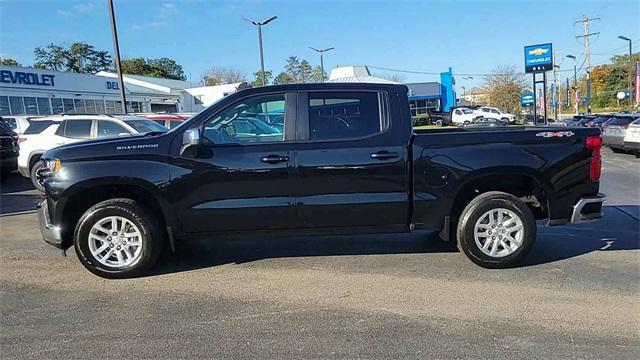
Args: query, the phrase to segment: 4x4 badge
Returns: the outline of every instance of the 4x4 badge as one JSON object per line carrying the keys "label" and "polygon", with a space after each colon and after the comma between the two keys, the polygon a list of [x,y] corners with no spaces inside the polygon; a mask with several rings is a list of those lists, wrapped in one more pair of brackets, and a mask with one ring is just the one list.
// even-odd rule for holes
{"label": "4x4 badge", "polygon": [[570,137],[574,135],[575,134],[571,131],[560,131],[556,132],[541,132],[536,134],[537,137],[551,138],[556,137]]}

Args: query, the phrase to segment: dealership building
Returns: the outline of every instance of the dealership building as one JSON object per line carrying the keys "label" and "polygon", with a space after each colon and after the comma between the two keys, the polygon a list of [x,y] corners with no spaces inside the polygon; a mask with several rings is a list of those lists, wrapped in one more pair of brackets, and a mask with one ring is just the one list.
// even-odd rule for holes
{"label": "dealership building", "polygon": [[[456,105],[456,96],[454,88],[455,81],[451,67],[448,71],[440,73],[440,82],[432,82],[410,83],[406,84],[409,89],[408,94],[411,112],[412,116],[417,116],[424,115],[435,112],[446,112],[450,111],[452,107]],[[367,66],[346,66],[332,69],[328,81],[341,83],[350,82],[375,83],[398,83],[382,78],[373,76]]]}
{"label": "dealership building", "polygon": [[[116,74],[108,72],[100,72],[95,75],[6,66],[0,66],[0,115],[43,115],[67,113],[117,114],[121,112],[121,103],[118,80]],[[123,78],[128,112],[197,112],[228,94],[249,86],[246,82],[213,86],[195,86],[187,81],[124,74]]]}

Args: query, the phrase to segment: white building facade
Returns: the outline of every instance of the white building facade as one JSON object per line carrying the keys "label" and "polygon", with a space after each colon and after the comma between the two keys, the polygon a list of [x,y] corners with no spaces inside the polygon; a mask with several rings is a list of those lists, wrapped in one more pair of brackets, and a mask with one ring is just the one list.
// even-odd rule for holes
{"label": "white building facade", "polygon": [[[100,72],[95,75],[61,72],[39,69],[4,66],[0,66],[0,115],[36,115],[84,113],[97,114],[116,114],[121,112],[121,101],[119,91],[119,85],[116,74],[107,72]],[[124,74],[123,78],[128,112],[134,113],[143,112],[197,112],[230,93],[248,87],[248,83],[231,84],[216,86],[194,87],[187,81],[158,78]]]}

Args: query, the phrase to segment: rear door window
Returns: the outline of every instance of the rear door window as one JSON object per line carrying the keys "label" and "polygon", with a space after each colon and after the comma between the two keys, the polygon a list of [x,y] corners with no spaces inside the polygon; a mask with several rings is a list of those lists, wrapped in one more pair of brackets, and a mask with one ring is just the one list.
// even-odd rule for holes
{"label": "rear door window", "polygon": [[383,131],[387,125],[380,112],[380,94],[376,92],[310,92],[308,102],[309,114],[309,140],[327,140],[360,138],[375,134]]}
{"label": "rear door window", "polygon": [[92,122],[92,120],[67,120],[64,130],[64,136],[71,138],[90,138]]}

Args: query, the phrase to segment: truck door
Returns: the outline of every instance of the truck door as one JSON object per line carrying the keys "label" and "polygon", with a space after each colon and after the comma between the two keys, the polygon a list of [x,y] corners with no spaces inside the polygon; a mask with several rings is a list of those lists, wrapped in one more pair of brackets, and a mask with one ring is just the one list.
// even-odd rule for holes
{"label": "truck door", "polygon": [[[176,188],[180,188],[181,223],[185,232],[204,232],[279,229],[297,226],[294,199],[290,194],[295,181],[293,168],[294,154],[290,150],[295,135],[292,126],[295,115],[295,94],[273,93],[249,96],[232,104],[206,120],[202,128],[202,145],[195,156],[182,158],[190,163],[183,167],[191,171],[184,175],[176,174]],[[286,124],[281,129],[275,124]],[[286,111],[292,105],[294,111]]]}
{"label": "truck door", "polygon": [[306,228],[349,227],[378,227],[407,224],[409,207],[408,186],[407,144],[403,143],[400,127],[392,125],[389,101],[391,97],[385,92],[358,90],[354,91],[312,91],[299,93],[298,102],[296,156],[296,167],[298,174],[298,191],[296,199],[301,226]]}

